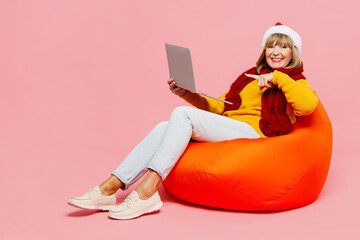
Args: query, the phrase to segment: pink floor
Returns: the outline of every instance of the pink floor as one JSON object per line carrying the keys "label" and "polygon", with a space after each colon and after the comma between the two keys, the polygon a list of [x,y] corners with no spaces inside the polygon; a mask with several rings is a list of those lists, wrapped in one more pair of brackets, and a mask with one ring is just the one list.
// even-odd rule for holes
{"label": "pink floor", "polygon": [[[121,238],[126,239],[165,239],[169,236],[173,239],[199,238],[204,239],[270,239],[356,239],[360,236],[358,231],[359,199],[358,190],[353,188],[360,179],[357,173],[359,164],[342,168],[340,162],[350,162],[352,158],[335,154],[327,182],[324,189],[318,199],[313,203],[305,207],[288,211],[268,213],[259,213],[227,211],[197,206],[180,201],[170,196],[160,187],[159,191],[165,204],[159,212],[128,221],[120,221],[108,219],[106,212],[88,211],[70,207],[66,203],[69,197],[77,194],[96,184],[105,174],[99,176],[96,165],[89,166],[84,173],[79,174],[82,168],[72,162],[74,156],[62,157],[44,155],[28,158],[29,165],[11,174],[11,187],[3,188],[7,193],[2,196],[1,239],[117,239]],[[53,172],[49,171],[56,165],[36,170],[35,166],[49,159],[57,162],[66,161],[69,171],[59,172]],[[89,155],[82,156],[95,163],[99,157]],[[125,195],[121,191],[118,195],[118,202],[124,199]],[[27,171],[29,170],[38,175],[35,181]],[[73,187],[63,183],[72,181]],[[22,178],[26,173],[28,178]]]}
{"label": "pink floor", "polygon": [[[360,239],[359,231],[360,173],[360,150],[357,138],[360,134],[358,96],[360,85],[358,73],[360,47],[358,1],[316,1],[308,0],[292,2],[282,0],[274,2],[226,0],[222,1],[188,0],[119,1],[71,0],[54,1],[35,0],[31,1],[0,1],[0,177],[1,183],[0,212],[0,240],[34,239],[242,239]],[[327,181],[318,199],[306,207],[282,212],[260,213],[226,211],[198,206],[182,202],[171,197],[160,187],[159,191],[165,204],[160,212],[129,221],[108,220],[106,212],[85,211],[68,206],[67,201],[72,196],[82,194],[106,178],[109,174],[156,123],[167,120],[174,107],[186,104],[169,92],[166,83],[168,72],[164,46],[165,42],[191,47],[198,88],[212,95],[222,95],[241,72],[253,66],[259,54],[264,31],[278,21],[289,25],[298,31],[303,39],[302,56],[306,75],[330,116],[334,132],[333,156]],[[128,193],[118,192],[118,203],[124,199]]]}

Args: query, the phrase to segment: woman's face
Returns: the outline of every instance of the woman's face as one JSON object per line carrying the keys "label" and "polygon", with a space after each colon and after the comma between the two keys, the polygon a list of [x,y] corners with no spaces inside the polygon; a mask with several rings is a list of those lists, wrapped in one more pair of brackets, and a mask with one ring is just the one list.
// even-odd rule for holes
{"label": "woman's face", "polygon": [[267,65],[268,64],[272,69],[282,68],[288,66],[292,58],[292,49],[284,45],[275,45],[275,44],[271,46],[266,47],[266,53],[265,51]]}

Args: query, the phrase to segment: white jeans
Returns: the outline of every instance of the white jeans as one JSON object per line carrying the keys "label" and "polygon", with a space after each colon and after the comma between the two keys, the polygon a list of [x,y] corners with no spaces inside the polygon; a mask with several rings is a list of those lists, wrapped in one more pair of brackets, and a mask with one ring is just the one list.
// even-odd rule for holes
{"label": "white jeans", "polygon": [[185,150],[191,138],[197,141],[206,142],[212,142],[242,138],[249,138],[251,139],[260,138],[260,136],[249,124],[216,114],[191,107],[183,106],[175,108],[168,122],[162,122],[155,126],[153,130],[137,145],[115,170],[112,174],[121,180],[124,184],[122,189],[126,189],[143,175],[149,169],[156,171],[164,180]]}

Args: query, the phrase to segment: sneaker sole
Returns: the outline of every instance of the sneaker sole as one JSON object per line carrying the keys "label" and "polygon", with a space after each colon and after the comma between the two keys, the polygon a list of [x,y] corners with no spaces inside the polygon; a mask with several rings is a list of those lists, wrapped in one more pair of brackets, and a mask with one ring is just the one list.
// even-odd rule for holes
{"label": "sneaker sole", "polygon": [[116,205],[97,205],[91,206],[78,204],[71,201],[70,202],[69,200],[68,205],[79,208],[89,210],[97,210],[108,211],[112,208],[116,207]]}
{"label": "sneaker sole", "polygon": [[126,220],[135,218],[145,214],[157,211],[162,207],[163,203],[161,200],[160,202],[155,205],[141,211],[133,214],[132,215],[124,216],[117,216],[116,213],[113,213],[109,212],[109,214],[108,214],[110,218],[121,220]]}

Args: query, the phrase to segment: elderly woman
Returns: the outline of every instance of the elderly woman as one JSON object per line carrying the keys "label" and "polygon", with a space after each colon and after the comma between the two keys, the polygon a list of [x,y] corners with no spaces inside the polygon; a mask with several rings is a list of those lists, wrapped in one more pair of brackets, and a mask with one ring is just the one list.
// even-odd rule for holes
{"label": "elderly woman", "polygon": [[[196,107],[179,107],[174,110],[168,122],[163,122],[157,125],[133,150],[112,173],[109,178],[82,196],[71,198],[68,203],[73,206],[88,209],[109,210],[109,217],[116,219],[131,219],[160,209],[163,204],[157,191],[158,186],[166,177],[186,149],[191,138],[203,142],[211,142],[242,138],[255,139],[282,135],[290,133],[294,128],[296,117],[311,114],[318,104],[318,98],[303,74],[303,65],[299,57],[301,50],[301,38],[294,30],[279,23],[266,31],[262,43],[263,50],[255,66],[241,74],[231,86],[229,91],[219,97],[232,103],[228,104],[212,99],[204,97],[190,91],[177,87],[173,79],[168,80],[169,87],[172,92]],[[147,172],[147,174],[141,182],[120,205],[116,206],[116,191],[120,188],[124,191]]]}

